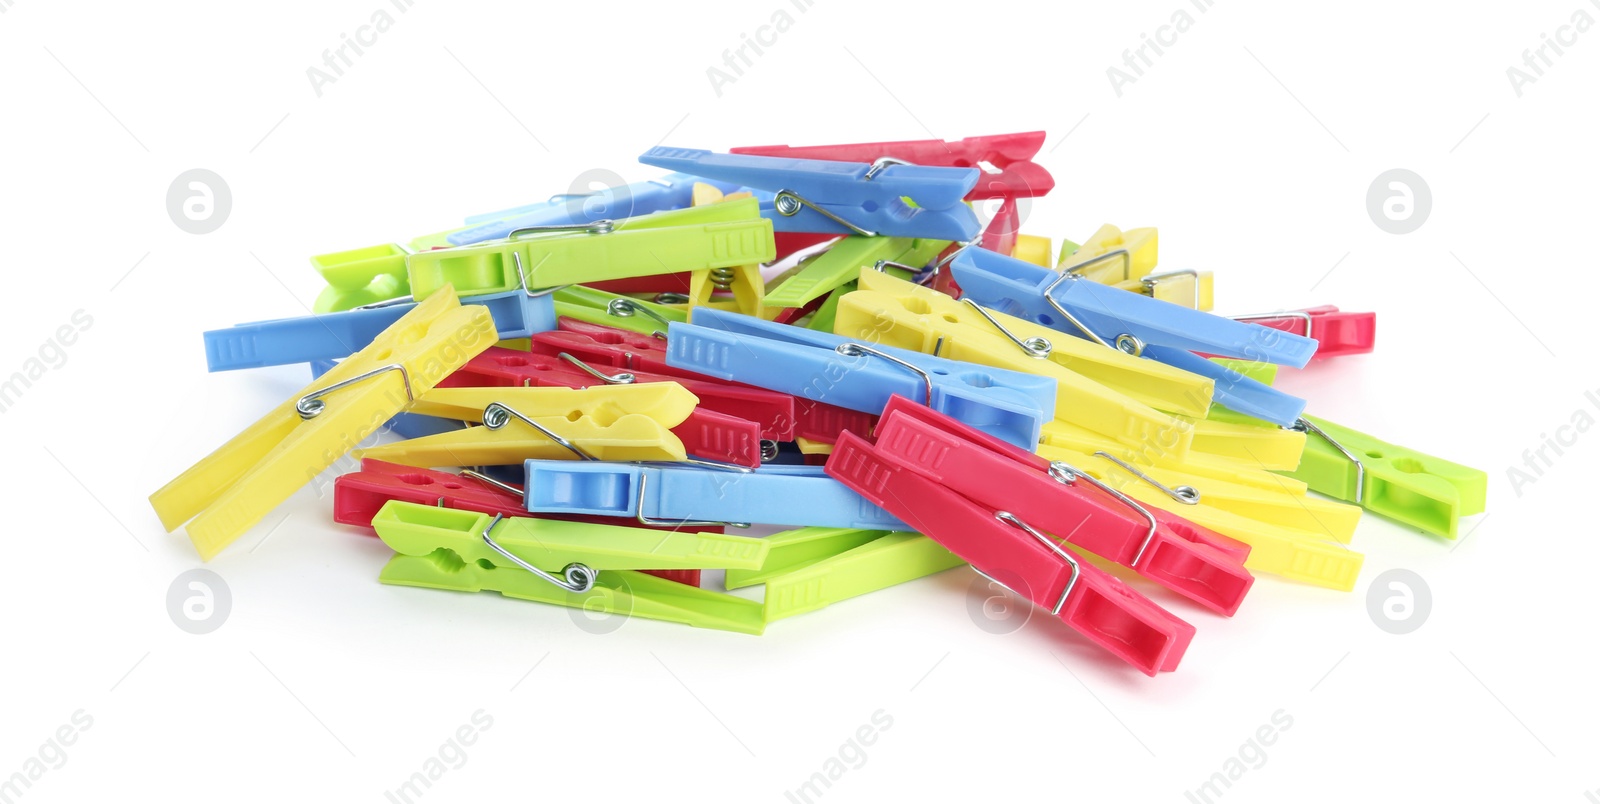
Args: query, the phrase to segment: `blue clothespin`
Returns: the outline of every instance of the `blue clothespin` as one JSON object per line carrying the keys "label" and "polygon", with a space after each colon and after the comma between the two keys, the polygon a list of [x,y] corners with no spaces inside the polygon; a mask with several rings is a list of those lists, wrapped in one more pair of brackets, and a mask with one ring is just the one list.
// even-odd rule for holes
{"label": "blue clothespin", "polygon": [[737,184],[705,180],[681,173],[672,173],[657,179],[626,185],[595,193],[556,195],[546,201],[516,208],[471,216],[465,220],[470,227],[450,234],[445,239],[452,245],[457,246],[504,238],[517,229],[592,223],[602,220],[614,220],[692,206],[692,187],[697,181],[711,184],[726,193],[737,189]]}
{"label": "blue clothespin", "polygon": [[871,338],[853,339],[701,306],[692,312],[690,323],[671,322],[668,329],[667,364],[725,380],[733,380],[858,411],[879,414],[895,393],[931,407],[997,437],[1032,451],[1037,445],[1041,424],[1054,418],[1056,387],[1054,378],[988,367],[875,344]]}
{"label": "blue clothespin", "polygon": [[776,231],[895,236],[971,242],[982,228],[974,211],[961,200],[977,184],[979,169],[918,166],[887,158],[871,164],[714,153],[708,150],[656,147],[639,157],[643,163],[730,182],[758,190],[763,216],[772,220]]}
{"label": "blue clothespin", "polygon": [[1306,337],[1234,320],[1061,273],[981,248],[973,247],[962,250],[950,261],[951,270],[964,295],[980,305],[1037,322],[1068,333],[1135,352],[1147,345],[1304,368],[1316,350],[1317,341]]}
{"label": "blue clothespin", "polygon": [[525,504],[530,512],[632,517],[647,525],[698,526],[762,524],[891,530],[910,530],[904,523],[823,472],[822,466],[765,466],[756,470],[728,471],[687,464],[644,465],[607,462],[528,460],[526,464]]}
{"label": "blue clothespin", "polygon": [[1145,346],[1141,356],[1178,368],[1214,379],[1212,400],[1225,408],[1286,427],[1292,427],[1298,423],[1307,401],[1285,393],[1257,380],[1244,376],[1237,371],[1187,351],[1157,346]]}
{"label": "blue clothespin", "polygon": [[1305,401],[1243,376],[1190,351],[1299,366],[1306,364],[1316,347],[1316,341],[1284,332],[1263,333],[1250,325],[1060,273],[979,248],[963,249],[951,262],[952,271],[965,296],[982,305],[1216,380],[1212,401],[1232,410],[1285,426],[1293,426],[1303,409]]}
{"label": "blue clothespin", "polygon": [[[307,362],[348,357],[368,345],[383,331],[412,309],[416,304],[407,298],[338,312],[250,323],[204,333],[208,370],[212,372]],[[518,290],[461,299],[461,303],[488,306],[501,339],[525,338],[536,332],[550,331],[557,327],[553,301],[549,294],[534,295]]]}

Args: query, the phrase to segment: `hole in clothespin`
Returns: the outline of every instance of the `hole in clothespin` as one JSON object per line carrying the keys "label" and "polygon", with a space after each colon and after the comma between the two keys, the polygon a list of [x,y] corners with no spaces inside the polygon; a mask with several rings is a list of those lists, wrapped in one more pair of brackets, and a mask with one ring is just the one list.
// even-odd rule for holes
{"label": "hole in clothespin", "polygon": [[426,486],[435,483],[432,479],[424,475],[415,473],[403,474],[396,477],[400,482],[410,485],[417,486]]}
{"label": "hole in clothespin", "polygon": [[997,174],[1002,172],[1000,168],[985,160],[977,162],[977,166],[986,173],[993,174]]}
{"label": "hole in clothespin", "polygon": [[1367,457],[1375,459],[1380,459],[1384,456],[1380,451],[1374,450],[1370,450],[1365,453]]}
{"label": "hole in clothespin", "polygon": [[1428,471],[1425,467],[1422,462],[1412,458],[1399,458],[1392,462],[1393,467],[1402,472],[1413,474],[1422,474]]}

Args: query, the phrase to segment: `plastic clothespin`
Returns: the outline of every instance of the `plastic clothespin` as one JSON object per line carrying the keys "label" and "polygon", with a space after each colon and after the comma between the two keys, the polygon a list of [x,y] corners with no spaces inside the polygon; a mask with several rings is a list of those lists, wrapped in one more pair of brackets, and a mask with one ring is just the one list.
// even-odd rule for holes
{"label": "plastic clothespin", "polygon": [[768,547],[760,539],[720,534],[675,532],[526,518],[512,518],[392,501],[374,517],[373,525],[381,539],[399,554],[382,570],[381,582],[467,591],[496,590],[507,596],[749,633],[760,633],[765,623],[761,604],[643,574],[639,569],[703,569],[760,567]]}
{"label": "plastic clothespin", "polygon": [[1252,323],[1315,339],[1319,343],[1312,359],[1321,359],[1372,352],[1374,348],[1376,313],[1343,312],[1331,304],[1300,310],[1270,313],[1231,316],[1234,320]]}
{"label": "plastic clothespin", "polygon": [[[967,564],[936,541],[916,533],[896,532],[885,534],[843,552],[775,574],[764,574],[764,614],[768,622],[816,610],[826,606]],[[730,576],[742,571],[728,570]],[[769,542],[783,535],[768,537]]]}
{"label": "plastic clothespin", "polygon": [[1001,200],[993,216],[985,226],[979,241],[982,248],[1008,256],[1013,256],[1019,234],[1020,214],[1016,199],[1006,198]]}
{"label": "plastic clothespin", "polygon": [[509,415],[539,419],[562,417],[575,420],[584,416],[613,421],[629,415],[642,415],[671,427],[685,420],[699,403],[694,395],[677,383],[651,383],[647,384],[603,384],[580,389],[553,387],[462,387],[436,388],[421,396],[410,409],[413,413],[479,423],[493,422]]}
{"label": "plastic clothespin", "polygon": [[666,324],[671,321],[687,321],[687,309],[599,290],[581,285],[572,285],[556,291],[553,295],[555,310],[558,316],[647,335],[659,333],[664,339]]}
{"label": "plastic clothespin", "polygon": [[1026,262],[1044,267],[1049,267],[1052,254],[1052,242],[1049,238],[1019,233],[1016,242],[1010,255]]}
{"label": "plastic clothespin", "polygon": [[[656,212],[686,208],[692,204],[695,185],[705,181],[677,172],[659,178],[588,193],[556,195],[544,202],[467,217],[468,227],[448,234],[446,241],[453,246],[466,245],[506,237],[518,229],[583,224],[634,217]],[[716,188],[728,193],[736,187],[731,184],[718,184]]]}
{"label": "plastic clothespin", "polygon": [[412,294],[420,299],[447,282],[468,294],[490,294],[518,288],[533,292],[576,283],[726,267],[765,262],[775,257],[770,223],[759,218],[754,199],[742,199],[701,207],[661,212],[626,219],[546,229],[513,231],[506,239],[411,254],[407,261]]}
{"label": "plastic clothespin", "polygon": [[1196,355],[1192,351],[1303,367],[1317,347],[1315,341],[1292,334],[1235,321],[1039,267],[978,248],[961,250],[950,265],[965,293],[976,303],[1111,347],[1142,356],[1215,380],[1213,400],[1235,410],[1285,426],[1296,420],[1305,402]]}
{"label": "plastic clothespin", "polygon": [[1210,418],[1194,421],[1194,450],[1267,470],[1292,470],[1301,463],[1306,441],[1304,433],[1239,415],[1223,409],[1213,410]]}
{"label": "plastic clothespin", "polygon": [[787,276],[765,297],[764,304],[771,307],[802,308],[814,300],[856,281],[862,268],[881,268],[918,273],[948,245],[948,241],[909,238],[846,236],[826,251],[801,264],[797,271]]}
{"label": "plastic clothespin", "polygon": [[[1319,527],[1312,532],[1286,523],[1260,520],[1212,505],[1202,497],[1198,503],[1185,502],[1148,483],[1131,483],[1121,490],[1148,508],[1175,513],[1191,522],[1249,546],[1251,551],[1244,560],[1244,567],[1251,572],[1277,575],[1287,579],[1341,591],[1353,590],[1365,556],[1333,541],[1331,532]],[[1039,451],[1044,457],[1076,459],[1082,457],[1075,453],[1059,453],[1052,447],[1042,446]],[[1108,467],[1100,466],[1099,471],[1107,471]]]}
{"label": "plastic clothespin", "polygon": [[360,458],[371,457],[420,467],[512,465],[531,457],[560,460],[627,461],[686,461],[687,452],[681,440],[668,429],[672,426],[643,415],[605,416],[582,416],[575,420],[562,416],[520,419],[517,424],[510,424],[511,415],[485,414],[493,423],[361,449],[353,453]]}
{"label": "plastic clothespin", "polygon": [[383,244],[310,257],[312,266],[328,283],[315,301],[312,312],[320,314],[342,311],[401,297],[410,293],[409,280],[406,271],[406,260],[413,251],[399,244]]}
{"label": "plastic clothespin", "polygon": [[1043,167],[1031,161],[1042,146],[1046,135],[1042,130],[1009,134],[978,136],[953,141],[927,140],[794,147],[785,145],[731,148],[729,153],[776,157],[870,163],[886,157],[917,165],[966,168],[992,165],[996,171],[985,170],[976,185],[966,196],[967,200],[1002,198],[1029,198],[1043,196],[1054,188],[1054,179]]}
{"label": "plastic clothespin", "polygon": [[691,466],[646,466],[609,463],[581,463],[529,460],[526,465],[528,510],[533,513],[567,513],[636,518],[642,523],[654,525],[681,525],[714,524],[740,526],[754,524],[904,530],[906,525],[825,474],[818,466],[768,466],[757,470],[731,471]]}
{"label": "plastic clothespin", "polygon": [[[675,382],[685,387],[700,400],[696,413],[711,412],[758,424],[760,438],[773,441],[793,441],[797,418],[794,397],[768,390],[726,383],[703,377],[696,379],[680,376],[659,375],[627,369],[610,374],[571,355],[550,357],[491,346],[448,379],[446,386],[549,386],[578,388],[606,384]],[[601,368],[617,368],[608,364],[600,364]]]}
{"label": "plastic clothespin", "polygon": [[1307,483],[1311,489],[1429,533],[1453,539],[1457,536],[1460,518],[1484,512],[1487,492],[1487,474],[1478,470],[1402,447],[1320,418],[1306,416],[1298,426],[1307,432],[1305,453],[1298,469],[1284,474]]}
{"label": "plastic clothespin", "polygon": [[[871,340],[888,345],[957,360],[1043,376],[1056,380],[1055,414],[1132,447],[1155,443],[1180,455],[1187,453],[1192,435],[1189,423],[1151,407],[1151,402],[1202,416],[1210,401],[1212,381],[1113,349],[1107,349],[1015,318],[956,301],[932,289],[863,270],[858,290],[841,298],[833,329],[837,335]],[[1140,392],[1136,399],[1128,390]]]}
{"label": "plastic clothespin", "polygon": [[1059,273],[979,248],[968,248],[959,253],[950,264],[964,291],[980,304],[1066,332],[1110,344],[1135,339],[1141,344],[1303,367],[1315,350],[1315,340],[1275,330],[1273,336],[1262,336],[1262,328],[1088,281],[1071,273]]}
{"label": "plastic clothespin", "polygon": [[1056,383],[1052,378],[955,361],[873,343],[872,339],[853,339],[701,308],[692,315],[690,325],[674,324],[669,328],[668,363],[674,366],[815,399],[854,410],[877,414],[895,393],[916,400],[1028,450],[1036,446],[1041,425],[1054,416]]}
{"label": "plastic clothespin", "polygon": [[1113,284],[1149,274],[1154,271],[1158,260],[1159,240],[1158,229],[1150,227],[1122,230],[1112,224],[1104,224],[1081,245],[1063,244],[1057,268],[1063,272],[1075,274],[1102,284]]}
{"label": "plastic clothespin", "polygon": [[[1009,512],[1058,539],[1122,565],[1213,610],[1232,616],[1254,581],[1242,565],[1249,548],[1169,513],[1148,509],[1074,465],[1050,461],[1000,441],[903,398],[892,399],[876,430],[876,453],[913,468],[972,501]],[[839,459],[837,447],[830,463]]]}
{"label": "plastic clothespin", "polygon": [[776,231],[917,237],[966,242],[976,237],[980,229],[975,213],[961,201],[977,182],[980,171],[974,168],[923,167],[886,159],[871,164],[712,153],[707,150],[655,147],[639,158],[644,163],[738,184],[774,195],[761,201],[762,215],[771,220]]}
{"label": "plastic clothespin", "polygon": [[756,570],[729,570],[725,577],[725,587],[731,590],[762,584],[774,577],[810,566],[873,541],[889,533],[884,530],[860,528],[804,527],[771,534],[764,538],[769,546],[769,553],[762,567]]}
{"label": "plastic clothespin", "polygon": [[485,307],[459,305],[454,291],[447,287],[407,313],[366,347],[265,415],[254,424],[150,496],[151,503],[169,533],[187,522],[189,535],[203,559],[209,560],[284,500],[456,368],[496,341],[493,321]]}
{"label": "plastic clothespin", "polygon": [[[344,358],[364,348],[417,304],[407,298],[393,302],[339,312],[250,323],[204,333],[208,370],[212,372]],[[500,338],[524,338],[535,332],[554,329],[556,321],[551,299],[517,290],[499,294],[462,299],[460,303],[481,305],[489,310]]]}
{"label": "plastic clothespin", "polygon": [[1086,455],[1104,451],[1136,465],[1164,467],[1259,489],[1282,490],[1303,497],[1307,489],[1304,483],[1286,478],[1251,463],[1241,463],[1231,459],[1191,449],[1188,454],[1181,457],[1153,442],[1131,448],[1081,427],[1057,419],[1046,424],[1042,431],[1038,453],[1047,457],[1054,453],[1046,452],[1051,448],[1070,450]]}
{"label": "plastic clothespin", "polygon": [[888,457],[858,435],[846,433],[841,438],[827,464],[826,471],[973,565],[975,570],[1027,600],[1046,609],[1091,641],[1151,676],[1176,668],[1196,629],[1008,511],[983,505],[954,492],[910,465]]}
{"label": "plastic clothespin", "polygon": [[676,373],[667,360],[667,338],[648,336],[572,319],[558,320],[558,328],[554,331],[539,333],[530,337],[529,352],[533,354],[555,357],[563,353],[570,354],[592,365],[662,374]]}

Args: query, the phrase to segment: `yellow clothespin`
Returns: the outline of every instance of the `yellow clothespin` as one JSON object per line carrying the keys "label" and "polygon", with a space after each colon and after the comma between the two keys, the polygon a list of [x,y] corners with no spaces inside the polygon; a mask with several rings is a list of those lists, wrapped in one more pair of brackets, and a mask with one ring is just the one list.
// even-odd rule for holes
{"label": "yellow clothespin", "polygon": [[[765,289],[760,263],[707,270],[692,270],[687,303],[688,307],[707,306],[735,310],[744,314],[771,319],[778,310],[767,310],[763,304]],[[724,201],[753,197],[749,192],[738,192],[725,195],[717,187],[697,181],[692,188],[693,206],[706,206]],[[713,301],[713,293],[718,290],[732,292],[733,303]]]}
{"label": "yellow clothespin", "polygon": [[1189,270],[1156,272],[1158,245],[1157,229],[1150,227],[1123,231],[1106,223],[1075,251],[1064,248],[1058,266],[1062,270],[1098,282],[1199,310],[1209,310],[1213,308],[1214,280],[1212,272]]}
{"label": "yellow clothespin", "polygon": [[[1199,485],[1182,484],[1183,475],[1162,470],[1145,471],[1102,453],[1092,455],[1045,445],[1038,452],[1047,459],[1062,461],[1093,476],[1139,502],[1174,513],[1194,523],[1252,546],[1245,565],[1248,569],[1343,591],[1353,590],[1364,556],[1341,545],[1354,530],[1354,514],[1332,506],[1320,506],[1300,517],[1287,514],[1296,501],[1278,499],[1243,486],[1230,487],[1222,481],[1195,479]],[[1255,518],[1264,513],[1274,518]]]}
{"label": "yellow clothespin", "polygon": [[1079,426],[1059,420],[1044,423],[1042,428],[1039,454],[1043,455],[1045,446],[1087,454],[1104,451],[1136,465],[1164,467],[1247,487],[1268,490],[1284,490],[1296,496],[1305,497],[1307,484],[1271,472],[1254,463],[1241,463],[1227,458],[1201,452],[1192,447],[1186,455],[1178,455],[1153,443],[1131,446],[1123,445]]}
{"label": "yellow clothespin", "polygon": [[1194,436],[1193,447],[1195,451],[1226,458],[1248,466],[1255,466],[1267,470],[1293,471],[1299,464],[1306,444],[1306,434],[1296,430],[1281,428],[1263,421],[1259,425],[1209,419],[1193,420]]}
{"label": "yellow clothespin", "polygon": [[447,285],[394,323],[365,348],[339,364],[152,495],[150,501],[168,532],[188,522],[187,532],[203,559],[209,560],[296,491],[450,373],[497,341],[496,327],[486,307],[460,305],[453,288]]}
{"label": "yellow clothespin", "polygon": [[1052,242],[1050,238],[1024,234],[1018,234],[1011,256],[1042,267],[1049,267],[1052,254]]}
{"label": "yellow clothespin", "polygon": [[[529,459],[563,459],[628,461],[684,461],[688,458],[683,442],[668,429],[680,423],[687,415],[665,422],[641,414],[618,414],[614,408],[602,405],[587,413],[580,411],[576,419],[567,414],[535,417],[497,401],[485,406],[482,412],[483,425],[371,447],[354,453],[359,458],[374,458],[417,467],[467,466],[520,464]],[[502,391],[533,390],[511,388]]]}
{"label": "yellow clothespin", "polygon": [[524,417],[540,420],[555,417],[564,417],[573,420],[586,416],[615,420],[629,414],[642,415],[672,427],[685,421],[699,403],[694,394],[675,382],[607,384],[583,388],[547,387],[486,387],[437,388],[423,395],[411,408],[412,413],[479,423],[499,415],[492,412],[504,407]]}
{"label": "yellow clothespin", "polygon": [[1155,442],[1180,455],[1187,452],[1192,434],[1188,424],[1112,386],[1105,380],[1114,376],[1122,386],[1141,383],[1144,388],[1160,387],[1169,401],[1184,402],[1185,393],[1200,395],[1187,409],[1205,408],[1209,402],[1212,381],[1052,331],[1052,338],[1023,336],[1011,327],[1025,324],[1016,318],[1004,322],[999,315],[973,305],[957,302],[941,293],[864,268],[858,281],[859,290],[845,295],[839,303],[834,330],[836,334],[990,366],[1048,376],[1057,380],[1057,416],[1129,446]]}

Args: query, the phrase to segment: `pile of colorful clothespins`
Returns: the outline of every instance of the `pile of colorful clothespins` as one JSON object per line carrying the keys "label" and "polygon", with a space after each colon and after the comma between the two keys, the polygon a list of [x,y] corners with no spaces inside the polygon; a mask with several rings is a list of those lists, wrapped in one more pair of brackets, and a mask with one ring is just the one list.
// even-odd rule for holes
{"label": "pile of colorful clothespins", "polygon": [[[1323,308],[1230,318],[1213,314],[1211,273],[1157,270],[1157,231],[1104,226],[1080,245],[1017,233],[1019,201],[1051,190],[1051,175],[1033,161],[1044,132],[956,140],[734,149],[730,154],[658,146],[639,161],[673,171],[660,179],[468,218],[464,229],[312,258],[328,285],[310,316],[246,324],[204,333],[210,371],[308,363],[311,383],[150,498],[168,531],[184,526],[203,559],[216,555],[307,482],[341,461],[361,460],[335,482],[334,520],[375,533],[396,552],[379,577],[385,583],[480,592],[749,633],[791,615],[967,564],[1149,675],[1175,668],[1196,630],[1142,592],[1231,616],[1260,573],[1344,591],[1354,588],[1363,556],[1347,547],[1363,509],[1445,538],[1485,506],[1486,474],[1304,414],[1305,402],[1271,387],[1277,367],[1372,350],[1375,315]],[[764,596],[701,587],[702,570],[723,570],[727,590],[764,584]],[[1082,558],[1090,553],[1138,574],[1129,583]],[[740,534],[751,525],[797,527],[761,537]],[[970,204],[982,201],[999,210],[984,226]]]}

